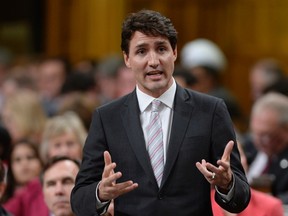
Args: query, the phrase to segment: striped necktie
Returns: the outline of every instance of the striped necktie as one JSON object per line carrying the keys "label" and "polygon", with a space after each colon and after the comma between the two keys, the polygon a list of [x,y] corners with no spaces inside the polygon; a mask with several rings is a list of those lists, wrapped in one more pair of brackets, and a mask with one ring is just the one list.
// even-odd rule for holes
{"label": "striped necktie", "polygon": [[159,100],[156,100],[152,101],[152,108],[151,113],[150,122],[147,128],[148,139],[148,143],[147,145],[148,151],[150,158],[151,163],[154,173],[156,179],[159,187],[160,187],[163,174],[164,164],[164,154],[163,139],[163,135],[160,117],[159,112],[158,113],[161,102]]}

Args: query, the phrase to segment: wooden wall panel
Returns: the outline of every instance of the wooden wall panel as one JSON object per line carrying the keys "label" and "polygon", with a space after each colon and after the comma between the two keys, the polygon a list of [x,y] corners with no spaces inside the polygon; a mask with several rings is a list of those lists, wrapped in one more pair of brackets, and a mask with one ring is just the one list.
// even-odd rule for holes
{"label": "wooden wall panel", "polygon": [[[64,54],[73,62],[88,58],[99,59],[108,55],[116,53],[121,53],[120,42],[121,24],[125,15],[126,15],[124,10],[125,2],[124,0],[87,0],[83,1],[77,0],[47,0],[47,14],[46,18],[47,22],[47,32],[50,32],[46,40],[46,54],[49,55]],[[62,17],[66,17],[63,22]]]}

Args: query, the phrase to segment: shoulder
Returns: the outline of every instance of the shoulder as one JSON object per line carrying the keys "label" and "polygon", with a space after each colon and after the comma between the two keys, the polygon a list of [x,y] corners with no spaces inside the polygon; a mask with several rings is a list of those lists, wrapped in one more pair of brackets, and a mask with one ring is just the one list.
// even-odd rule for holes
{"label": "shoulder", "polygon": [[209,112],[213,110],[218,109],[219,107],[223,107],[220,109],[226,109],[226,106],[222,98],[217,98],[217,97],[202,93],[189,89],[183,88],[179,86],[177,86],[175,101],[175,105],[176,104],[182,101],[186,104],[191,104],[189,105],[195,108],[197,108],[205,112]]}
{"label": "shoulder", "polygon": [[220,98],[210,95],[204,93],[198,92],[194,90],[181,87],[182,86],[177,85],[177,95],[181,97],[181,96],[186,99],[198,101],[205,101],[211,103],[211,102],[214,103],[219,102],[224,100]]}
{"label": "shoulder", "polygon": [[131,101],[137,102],[136,94],[133,90],[133,92],[129,94],[116,99],[105,104],[95,109],[100,112],[107,112],[111,111],[115,112],[115,109],[120,108],[124,106],[128,106]]}

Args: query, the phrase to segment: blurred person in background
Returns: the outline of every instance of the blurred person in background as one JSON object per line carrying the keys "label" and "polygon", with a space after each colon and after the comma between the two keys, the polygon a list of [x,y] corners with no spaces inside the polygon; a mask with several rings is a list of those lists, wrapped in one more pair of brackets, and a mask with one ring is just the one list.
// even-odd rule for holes
{"label": "blurred person in background", "polygon": [[67,78],[62,88],[62,95],[61,100],[58,111],[56,115],[62,114],[68,111],[72,111],[76,113],[80,117],[84,124],[86,129],[88,130],[91,122],[92,112],[93,114],[94,109],[100,105],[99,93],[92,73],[88,72],[73,71]]}
{"label": "blurred person in background", "polygon": [[74,216],[74,215],[71,209],[70,200],[70,196],[73,186],[74,188],[76,176],[78,172],[80,167],[80,163],[79,161],[62,156],[63,157],[55,157],[49,160],[46,164],[43,170],[42,176],[42,180],[44,199],[48,207],[51,214],[55,216]]}
{"label": "blurred person in background", "polygon": [[12,144],[12,139],[7,129],[0,123],[0,159],[1,159],[3,164],[5,168],[7,168],[9,159],[10,157],[11,150]]}
{"label": "blurred person in background", "polygon": [[285,77],[284,69],[280,62],[275,59],[271,58],[264,58],[266,59],[261,59],[256,62],[252,67],[249,74],[249,79],[251,91],[251,97],[253,102],[255,101],[264,94],[265,89],[277,82],[281,80]]}
{"label": "blurred person in background", "polygon": [[10,52],[6,49],[2,47],[0,47],[0,111],[1,111],[4,98],[2,90],[3,81],[5,80],[9,72],[9,68],[11,63],[12,56]]}
{"label": "blurred person in background", "polygon": [[[40,155],[44,164],[53,157],[62,156],[66,156],[80,161],[82,158],[82,150],[87,134],[87,132],[81,120],[78,115],[72,112],[68,112],[61,115],[59,115],[49,118],[45,126],[43,133],[42,141],[40,147]],[[16,195],[10,203],[9,206],[6,203],[5,207],[10,210],[16,216],[47,216],[50,214],[47,206],[44,201],[42,187],[41,183],[37,177],[37,180],[31,182]]]}
{"label": "blurred person in background", "polygon": [[121,97],[133,91],[136,86],[136,79],[135,79],[133,71],[126,66],[123,60],[123,65],[121,65],[118,69],[116,73],[116,98]]}
{"label": "blurred person in background", "polygon": [[[251,68],[249,75],[250,91],[252,103],[256,102],[258,98],[259,98],[269,92],[278,92],[287,96],[288,96],[288,79],[285,75],[284,67],[279,61],[273,58],[264,58],[257,61]],[[253,139],[251,134],[249,130],[244,134],[242,141],[244,148],[245,153],[247,157],[248,163],[249,165],[254,160],[256,156],[258,151],[253,143]]]}
{"label": "blurred person in background", "polygon": [[116,87],[117,89],[116,80],[116,74],[118,70],[123,64],[123,58],[120,56],[116,55],[112,55],[105,58],[98,62],[97,66],[94,71],[94,77],[96,81],[96,85],[98,86],[99,90],[99,94],[100,104],[104,104],[116,98]]}
{"label": "blurred person in background", "polygon": [[11,153],[10,160],[8,164],[7,183],[7,187],[5,193],[2,197],[2,202],[6,203],[9,202],[9,199],[26,186],[30,181],[35,180],[35,178],[39,177],[40,173],[42,169],[42,162],[39,155],[37,145],[27,140],[23,140],[18,142],[13,145]]}
{"label": "blurred person in background", "polygon": [[47,117],[44,110],[40,100],[38,94],[34,92],[26,90],[19,90],[14,93],[5,99],[3,106],[2,113],[1,112],[3,124],[7,129],[12,138],[12,144],[20,140],[25,139],[30,140],[35,143],[40,143],[42,133]]}
{"label": "blurred person in background", "polygon": [[15,94],[15,92],[23,90],[25,91],[28,90],[37,92],[36,85],[36,84],[32,78],[26,74],[27,71],[21,68],[22,69],[16,69],[20,71],[10,71],[9,75],[7,75],[7,76],[3,82],[2,86],[2,90],[4,98],[10,97],[11,95]]}
{"label": "blurred person in background", "polygon": [[43,138],[40,147],[40,152],[42,160],[45,162],[50,158],[56,156],[68,156],[74,159],[81,160],[82,158],[82,150],[85,140],[87,136],[87,131],[84,126],[80,118],[76,113],[72,112],[67,112],[63,114],[55,116],[49,119],[46,124],[43,133]]}
{"label": "blurred person in background", "polygon": [[61,90],[64,83],[67,77],[70,72],[70,65],[66,59],[60,58],[54,57],[56,58],[49,58],[45,59],[39,63],[38,67],[38,71],[39,77],[38,75],[37,85],[45,111],[48,116],[53,116],[58,110],[59,102],[61,94]]}
{"label": "blurred person in background", "polygon": [[264,95],[256,100],[252,108],[250,123],[250,128],[252,137],[252,141],[258,151],[256,156],[250,165],[247,175],[248,180],[252,185],[256,186],[256,179],[264,175],[264,176],[268,175],[271,176],[271,188],[267,188],[273,195],[279,197],[284,204],[288,204],[288,126],[288,97],[281,94],[272,92]]}
{"label": "blurred person in background", "polygon": [[189,42],[184,45],[181,51],[181,65],[185,68],[196,78],[197,82],[193,85],[193,89],[197,91],[221,98],[223,99],[227,107],[234,124],[236,125],[236,129],[242,128],[242,125],[247,123],[243,119],[243,114],[240,106],[235,96],[226,88],[225,88],[221,82],[221,76],[226,69],[227,65],[227,60],[223,52],[218,45],[211,41],[203,38],[199,38]]}
{"label": "blurred person in background", "polygon": [[195,86],[197,82],[197,80],[195,76],[190,73],[188,69],[185,68],[180,65],[176,65],[175,69],[174,70],[173,76],[175,80],[177,83],[178,84],[184,88],[193,89],[195,90]]}

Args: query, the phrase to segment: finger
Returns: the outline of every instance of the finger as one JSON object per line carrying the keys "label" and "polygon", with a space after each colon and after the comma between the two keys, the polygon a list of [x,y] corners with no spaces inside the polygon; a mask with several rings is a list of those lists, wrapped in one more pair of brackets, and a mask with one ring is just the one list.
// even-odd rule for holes
{"label": "finger", "polygon": [[120,194],[121,194],[131,191],[131,190],[136,188],[137,186],[138,188],[138,184],[133,182],[134,181],[129,180],[131,181],[121,182],[123,183],[117,183],[114,187],[119,193]]}
{"label": "finger", "polygon": [[224,152],[221,158],[221,160],[228,161],[230,160],[230,156],[233,149],[234,143],[234,141],[229,141],[224,150]]}
{"label": "finger", "polygon": [[211,172],[218,173],[219,173],[220,169],[219,171],[219,168],[210,163],[207,163],[206,166],[207,170],[211,173]]}
{"label": "finger", "polygon": [[112,163],[112,159],[110,153],[108,151],[104,151],[103,156],[104,154],[104,160],[105,166],[103,172],[102,177],[108,177],[112,174],[114,174],[114,170],[116,166],[116,164],[114,163]]}
{"label": "finger", "polygon": [[118,195],[122,195],[127,193],[137,188],[138,186],[138,184],[137,183],[133,183],[132,185],[126,187],[121,190],[120,189],[120,194]]}
{"label": "finger", "polygon": [[118,179],[122,177],[122,173],[120,172],[116,172],[118,173],[115,173],[111,175],[104,179],[102,179],[102,183],[104,187],[106,187],[113,186],[113,185],[116,181]]}
{"label": "finger", "polygon": [[218,160],[217,163],[220,167],[222,167],[226,170],[230,168],[230,163],[222,160]]}
{"label": "finger", "polygon": [[105,166],[111,164],[112,162],[111,156],[109,152],[108,151],[104,151],[104,158]]}
{"label": "finger", "polygon": [[206,166],[206,162],[204,159],[200,162],[202,163],[198,162],[197,161],[196,166],[201,173],[205,176],[209,175],[210,174],[211,175],[209,171],[208,171]]}
{"label": "finger", "polygon": [[112,163],[108,165],[105,165],[102,176],[102,178],[107,178],[112,175],[114,174],[114,170],[116,167],[116,163]]}
{"label": "finger", "polygon": [[109,199],[114,199],[121,195],[122,195],[131,191],[137,188],[138,186],[138,184],[137,183],[133,183],[133,181],[127,181],[125,182],[119,183],[111,187],[106,188],[106,194],[109,195]]}

